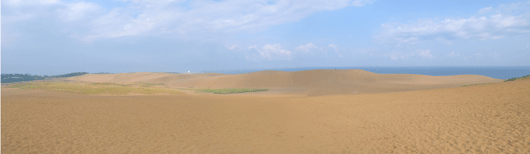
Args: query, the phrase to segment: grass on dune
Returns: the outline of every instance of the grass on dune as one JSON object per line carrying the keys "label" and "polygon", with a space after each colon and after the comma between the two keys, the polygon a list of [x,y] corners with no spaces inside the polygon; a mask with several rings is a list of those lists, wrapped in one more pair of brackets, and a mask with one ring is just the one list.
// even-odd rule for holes
{"label": "grass on dune", "polygon": [[461,87],[469,86],[480,85],[489,84],[493,84],[491,83],[479,83],[475,84],[463,85]]}
{"label": "grass on dune", "polygon": [[[521,79],[525,79],[530,78],[530,75],[526,75],[526,76],[519,77],[507,79],[508,80],[504,80],[504,82],[513,81]],[[469,86],[479,85],[488,84],[492,84],[490,83],[480,83],[476,84],[472,84],[466,85],[462,85],[462,87]]]}
{"label": "grass on dune", "polygon": [[138,86],[147,87],[154,87],[161,86],[165,86],[165,84],[161,83],[152,83],[138,82],[137,84]]}
{"label": "grass on dune", "polygon": [[524,76],[516,78],[511,78],[504,81],[505,82],[512,81],[520,79],[530,78],[530,75],[525,75],[527,76]]}
{"label": "grass on dune", "polygon": [[258,89],[240,88],[229,88],[215,89],[211,89],[207,88],[209,89],[196,89],[196,92],[201,92],[217,94],[225,94],[238,93],[255,92],[263,91],[267,91],[267,89]]}
{"label": "grass on dune", "polygon": [[100,94],[115,95],[138,94],[180,94],[182,93],[176,90],[158,87],[152,87],[146,86],[139,84],[135,85],[131,85],[114,83],[90,83],[70,82],[44,81],[42,82],[35,82],[15,84],[7,87],[13,88],[28,89],[37,89],[58,91],[73,92],[83,94],[87,94],[96,95]]}

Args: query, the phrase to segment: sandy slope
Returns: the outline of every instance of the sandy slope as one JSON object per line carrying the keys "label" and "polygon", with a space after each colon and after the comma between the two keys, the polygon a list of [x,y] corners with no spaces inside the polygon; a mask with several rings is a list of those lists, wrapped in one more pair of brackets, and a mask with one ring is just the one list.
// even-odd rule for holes
{"label": "sandy slope", "polygon": [[[91,96],[68,93],[34,90],[23,90],[2,88],[2,152],[7,153],[215,153],[502,153],[530,153],[530,94],[530,80],[515,81],[474,86],[390,93],[343,95],[330,95],[313,97],[281,95],[248,96],[214,95],[142,96]],[[408,76],[399,82],[410,82]],[[278,71],[278,77],[287,73]]]}
{"label": "sandy slope", "polygon": [[69,80],[91,82],[110,82],[129,83],[136,82],[163,83],[172,87],[185,88],[191,87],[196,88],[265,88],[287,94],[298,94],[314,96],[319,95],[341,94],[362,93],[381,93],[443,88],[479,83],[502,82],[503,80],[477,75],[435,76],[400,74],[379,74],[361,70],[310,70],[306,71],[291,72],[273,71],[265,71],[243,74],[232,75],[220,74],[179,74],[157,73],[130,73],[99,75],[88,75],[69,78]]}

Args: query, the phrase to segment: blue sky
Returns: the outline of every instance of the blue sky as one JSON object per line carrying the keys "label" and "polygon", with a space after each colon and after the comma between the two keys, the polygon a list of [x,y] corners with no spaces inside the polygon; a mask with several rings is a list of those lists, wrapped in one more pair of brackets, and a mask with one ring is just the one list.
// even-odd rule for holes
{"label": "blue sky", "polygon": [[2,0],[1,5],[1,66],[1,73],[61,74],[80,71],[95,72],[175,72],[250,69],[264,69],[306,67],[402,66],[530,66],[530,0],[478,1],[396,1],[374,0],[290,0],[201,0],[197,1],[179,0],[98,0],[94,1],[72,0]]}

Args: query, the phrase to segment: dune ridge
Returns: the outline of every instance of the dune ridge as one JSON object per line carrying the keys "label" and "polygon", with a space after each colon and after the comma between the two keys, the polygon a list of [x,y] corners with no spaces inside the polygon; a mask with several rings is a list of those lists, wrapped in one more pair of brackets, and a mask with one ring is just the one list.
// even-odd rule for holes
{"label": "dune ridge", "polygon": [[349,70],[312,70],[292,72],[276,71],[265,71],[243,74],[219,74],[215,73],[195,74],[146,73],[95,74],[81,76],[68,78],[68,80],[90,82],[105,82],[128,83],[138,82],[155,83],[162,83],[174,88],[186,88],[190,87],[197,88],[264,88],[271,89],[270,94],[278,90],[282,94],[323,95],[338,94],[367,93],[382,93],[406,91],[453,87],[465,85],[481,83],[492,83],[501,82],[504,80],[477,75],[436,76],[405,74],[379,74],[357,69],[351,69]]}

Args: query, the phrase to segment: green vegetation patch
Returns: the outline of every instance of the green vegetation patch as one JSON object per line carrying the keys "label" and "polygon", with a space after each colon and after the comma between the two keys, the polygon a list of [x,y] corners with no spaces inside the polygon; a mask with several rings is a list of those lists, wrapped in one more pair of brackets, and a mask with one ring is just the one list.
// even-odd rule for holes
{"label": "green vegetation patch", "polygon": [[489,84],[493,84],[491,83],[479,83],[475,84],[463,85],[460,87],[471,86],[480,85]]}
{"label": "green vegetation patch", "polygon": [[223,88],[221,89],[197,89],[196,92],[201,92],[217,94],[225,94],[238,93],[255,92],[263,91],[267,91],[269,89],[258,89],[240,88]]}
{"label": "green vegetation patch", "polygon": [[27,81],[40,80],[56,78],[61,78],[68,77],[79,76],[84,75],[89,73],[86,72],[76,72],[72,73],[60,75],[52,76],[43,75],[45,76],[36,75],[24,74],[1,74],[2,81],[0,82],[5,83],[9,83]]}
{"label": "green vegetation patch", "polygon": [[176,90],[164,88],[154,88],[123,84],[111,83],[92,83],[70,82],[48,81],[43,81],[41,82],[35,82],[15,84],[7,87],[13,88],[28,89],[37,89],[58,91],[73,92],[83,94],[87,94],[96,95],[100,94],[113,95],[140,94],[181,94],[182,92]]}
{"label": "green vegetation patch", "polygon": [[525,75],[527,76],[524,76],[516,78],[511,78],[504,81],[504,82],[513,81],[520,79],[530,78],[530,75]]}
{"label": "green vegetation patch", "polygon": [[143,87],[155,87],[166,86],[165,84],[161,83],[152,83],[138,82],[137,85]]}

